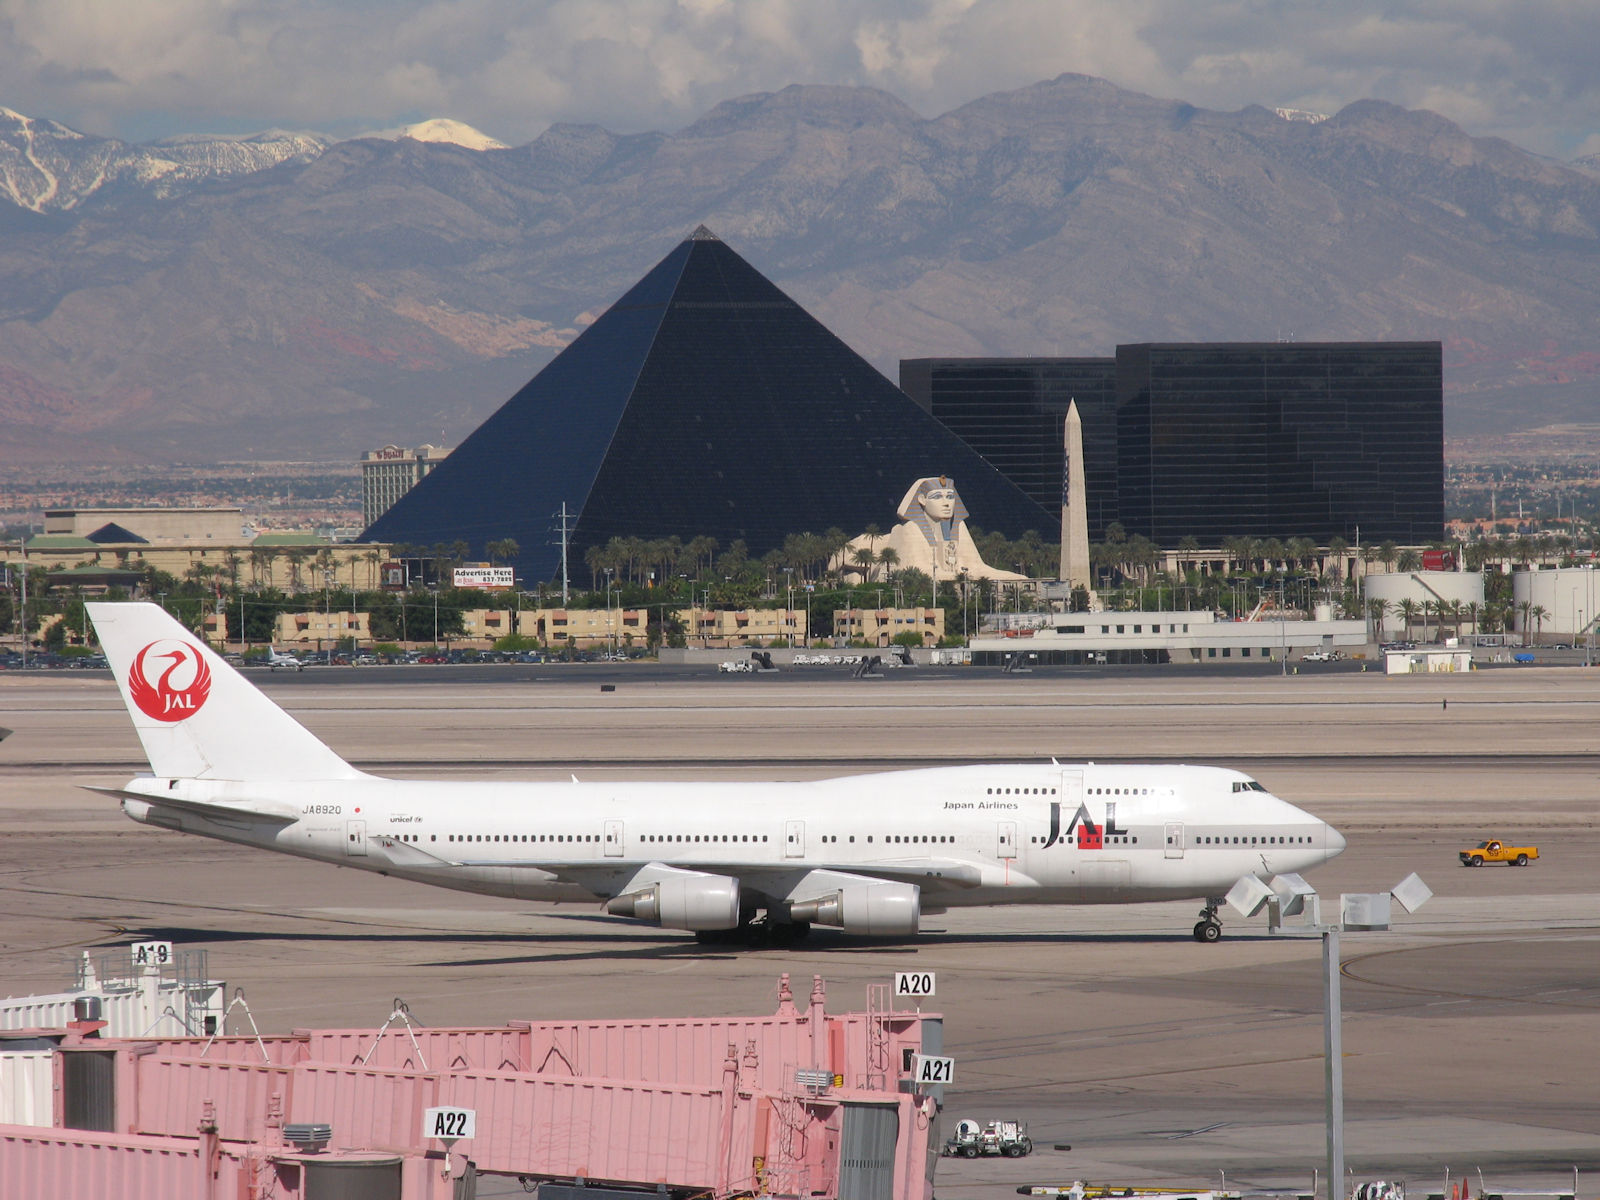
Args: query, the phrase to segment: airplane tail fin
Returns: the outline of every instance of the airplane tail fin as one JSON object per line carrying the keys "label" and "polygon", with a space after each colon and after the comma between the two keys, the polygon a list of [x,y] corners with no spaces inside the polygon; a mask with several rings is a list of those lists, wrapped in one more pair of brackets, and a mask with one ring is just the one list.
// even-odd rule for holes
{"label": "airplane tail fin", "polygon": [[93,603],[86,606],[154,774],[159,777],[267,781],[350,779],[363,777],[157,605],[142,603]]}

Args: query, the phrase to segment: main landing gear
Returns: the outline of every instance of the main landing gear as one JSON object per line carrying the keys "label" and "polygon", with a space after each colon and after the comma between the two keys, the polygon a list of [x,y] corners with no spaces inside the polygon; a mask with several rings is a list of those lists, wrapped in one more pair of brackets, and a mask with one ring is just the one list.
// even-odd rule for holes
{"label": "main landing gear", "polygon": [[1217,911],[1224,898],[1211,897],[1207,899],[1205,907],[1200,912],[1200,919],[1193,928],[1193,937],[1196,942],[1205,943],[1214,943],[1220,940],[1222,933],[1222,926],[1217,917]]}

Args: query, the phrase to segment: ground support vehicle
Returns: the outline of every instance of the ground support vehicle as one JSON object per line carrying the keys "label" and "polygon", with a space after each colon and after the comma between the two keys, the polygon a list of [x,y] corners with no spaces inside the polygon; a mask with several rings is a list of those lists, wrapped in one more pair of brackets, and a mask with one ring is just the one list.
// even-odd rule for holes
{"label": "ground support vehicle", "polygon": [[1492,862],[1502,862],[1516,866],[1526,866],[1529,862],[1540,857],[1536,846],[1511,846],[1498,839],[1490,839],[1479,843],[1476,847],[1459,851],[1459,857],[1463,866],[1479,867]]}
{"label": "ground support vehicle", "polygon": [[942,1150],[944,1156],[978,1157],[989,1156],[1023,1157],[1031,1153],[1034,1148],[1025,1123],[999,1120],[982,1125],[972,1119],[962,1119],[957,1125],[954,1135],[947,1140]]}

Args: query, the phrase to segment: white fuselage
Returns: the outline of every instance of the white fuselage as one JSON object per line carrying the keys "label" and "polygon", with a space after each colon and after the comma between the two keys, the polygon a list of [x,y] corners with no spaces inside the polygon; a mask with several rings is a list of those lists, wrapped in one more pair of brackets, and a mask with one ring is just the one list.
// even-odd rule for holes
{"label": "white fuselage", "polygon": [[[1060,765],[1052,763],[921,769],[802,782],[698,783],[451,783],[360,778],[333,782],[240,783],[143,777],[127,784],[124,808],[135,820],[465,891],[549,901],[606,898],[644,863],[745,878],[760,893],[779,898],[789,885],[820,869],[917,883],[925,912],[958,906],[1017,903],[1088,904],[1219,896],[1244,874],[1262,878],[1316,867],[1344,849],[1344,839],[1326,823],[1267,792],[1247,776],[1228,769],[1164,765]],[[163,797],[228,805],[261,805],[293,816],[261,821],[162,805]]]}

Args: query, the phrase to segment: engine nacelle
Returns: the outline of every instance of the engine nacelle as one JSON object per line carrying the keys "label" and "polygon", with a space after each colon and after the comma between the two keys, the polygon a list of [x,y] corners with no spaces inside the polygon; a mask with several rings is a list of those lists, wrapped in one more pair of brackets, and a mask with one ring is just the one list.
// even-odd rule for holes
{"label": "engine nacelle", "polygon": [[918,933],[920,910],[920,890],[916,885],[887,882],[845,886],[835,893],[818,899],[794,903],[790,907],[790,918],[797,922],[808,922],[840,928],[849,933],[876,936],[906,936]]}
{"label": "engine nacelle", "polygon": [[616,897],[606,904],[607,913],[650,922],[668,928],[696,931],[734,929],[740,924],[740,885],[738,879],[713,875],[675,875],[666,877],[643,889]]}

